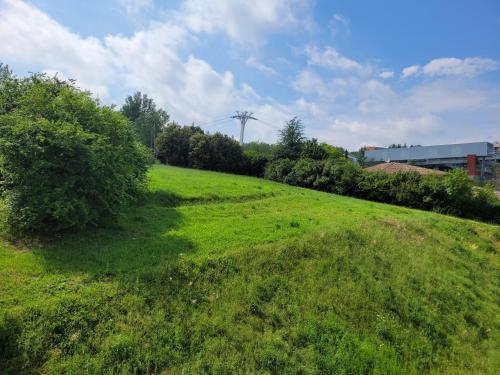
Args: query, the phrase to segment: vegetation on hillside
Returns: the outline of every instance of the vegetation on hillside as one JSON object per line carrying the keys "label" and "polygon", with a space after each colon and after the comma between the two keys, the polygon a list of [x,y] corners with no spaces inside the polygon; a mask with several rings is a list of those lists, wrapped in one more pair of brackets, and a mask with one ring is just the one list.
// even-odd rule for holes
{"label": "vegetation on hillside", "polygon": [[276,145],[253,143],[242,147],[232,139],[219,133],[206,134],[199,127],[170,124],[163,129],[157,140],[156,154],[160,161],[171,165],[251,175],[298,186],[371,200],[427,210],[496,223],[500,223],[500,202],[489,185],[480,190],[473,190],[473,184],[464,171],[456,170],[449,173],[443,178],[434,176],[422,176],[416,173],[400,173],[394,174],[367,172],[359,165],[365,163],[363,149],[354,155],[358,163],[352,161],[345,150],[305,137],[303,124],[297,117],[285,123],[281,131]]}
{"label": "vegetation on hillside", "polygon": [[4,373],[253,373],[272,374],[295,373],[407,373],[494,374],[498,368],[498,270],[499,228],[490,225],[278,184],[260,179],[156,165],[150,172],[150,192],[138,207],[128,209],[116,228],[100,229],[25,248],[0,243],[0,366]]}

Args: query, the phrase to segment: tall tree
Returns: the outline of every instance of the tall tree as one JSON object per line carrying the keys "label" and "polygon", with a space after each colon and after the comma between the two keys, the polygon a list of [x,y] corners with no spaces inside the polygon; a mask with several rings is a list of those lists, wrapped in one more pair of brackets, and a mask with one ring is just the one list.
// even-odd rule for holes
{"label": "tall tree", "polygon": [[275,159],[288,158],[293,160],[299,158],[301,153],[303,144],[306,139],[304,133],[304,127],[301,120],[296,117],[286,122],[284,127],[279,133],[278,146],[276,150]]}
{"label": "tall tree", "polygon": [[158,134],[169,120],[169,116],[167,112],[160,108],[157,109],[153,99],[140,92],[137,92],[133,95],[127,97],[121,111],[133,124],[139,140],[153,151],[155,147],[155,140]]}

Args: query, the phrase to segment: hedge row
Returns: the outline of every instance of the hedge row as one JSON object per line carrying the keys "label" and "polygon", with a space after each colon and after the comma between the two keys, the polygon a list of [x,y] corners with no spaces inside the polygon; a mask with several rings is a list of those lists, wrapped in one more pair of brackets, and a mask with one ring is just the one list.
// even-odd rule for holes
{"label": "hedge row", "polygon": [[454,215],[469,218],[491,222],[500,223],[500,202],[495,196],[491,187],[474,190],[473,183],[463,170],[457,169],[449,172],[443,177],[435,175],[421,175],[415,172],[389,174],[382,172],[367,172],[359,166],[343,158],[322,160],[300,159],[294,161],[287,159],[282,159],[271,162],[266,167],[265,178],[297,186],[305,187],[333,193],[352,196],[374,201],[393,204]]}

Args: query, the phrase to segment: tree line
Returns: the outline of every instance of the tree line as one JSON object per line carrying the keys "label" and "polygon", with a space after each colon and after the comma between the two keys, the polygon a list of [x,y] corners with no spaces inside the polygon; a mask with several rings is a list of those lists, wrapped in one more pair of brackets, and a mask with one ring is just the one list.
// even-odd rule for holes
{"label": "tree line", "polygon": [[300,119],[294,118],[286,122],[279,134],[278,143],[271,145],[264,143],[251,143],[241,146],[233,139],[220,133],[206,134],[198,127],[169,124],[159,134],[156,145],[156,155],[162,163],[178,166],[229,172],[251,175],[298,186],[380,202],[393,204],[492,222],[500,222],[500,205],[491,186],[476,189],[464,170],[453,170],[443,177],[435,175],[421,175],[415,172],[403,172],[392,174],[381,172],[368,172],[362,166],[365,161],[363,149],[355,153],[350,154],[344,149],[306,138],[303,125]]}

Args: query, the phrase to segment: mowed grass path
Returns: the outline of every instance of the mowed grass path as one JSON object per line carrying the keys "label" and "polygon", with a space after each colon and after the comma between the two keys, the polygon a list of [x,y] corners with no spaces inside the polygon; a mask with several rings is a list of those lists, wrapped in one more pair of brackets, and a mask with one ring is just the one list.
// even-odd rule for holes
{"label": "mowed grass path", "polygon": [[138,205],[129,208],[115,227],[71,235],[44,244],[11,244],[0,241],[0,373],[258,373],[498,373],[500,362],[499,257],[500,227],[451,217],[287,186],[255,178],[155,165],[150,172],[150,191]]}

